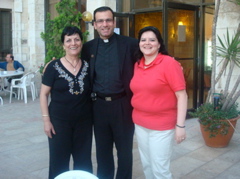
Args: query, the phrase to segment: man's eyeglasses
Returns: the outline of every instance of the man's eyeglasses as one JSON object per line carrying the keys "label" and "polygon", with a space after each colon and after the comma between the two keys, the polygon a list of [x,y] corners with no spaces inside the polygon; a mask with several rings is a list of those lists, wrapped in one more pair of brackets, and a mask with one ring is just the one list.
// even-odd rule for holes
{"label": "man's eyeglasses", "polygon": [[113,21],[113,19],[104,19],[106,20],[102,19],[101,19],[94,21],[98,24],[103,24],[105,20],[106,23],[112,23]]}

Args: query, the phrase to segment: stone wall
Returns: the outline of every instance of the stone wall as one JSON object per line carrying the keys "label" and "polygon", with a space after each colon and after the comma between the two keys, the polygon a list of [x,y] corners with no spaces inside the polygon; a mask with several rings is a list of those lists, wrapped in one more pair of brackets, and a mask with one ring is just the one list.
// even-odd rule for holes
{"label": "stone wall", "polygon": [[19,61],[26,67],[26,71],[36,71],[40,65],[44,63],[45,53],[45,48],[44,43],[39,34],[44,31],[44,1],[40,0],[15,0],[13,4],[12,15],[13,21],[12,19],[13,25],[12,23],[13,29],[13,52],[15,59]]}
{"label": "stone wall", "polygon": [[13,5],[13,1],[15,0],[1,0],[0,3],[1,1],[0,6],[0,8],[7,9],[12,9]]}

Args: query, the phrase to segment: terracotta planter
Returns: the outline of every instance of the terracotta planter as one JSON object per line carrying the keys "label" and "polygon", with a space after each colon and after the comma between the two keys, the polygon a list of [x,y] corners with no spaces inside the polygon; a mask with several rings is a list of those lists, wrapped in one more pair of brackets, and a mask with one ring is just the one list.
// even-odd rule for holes
{"label": "terracotta planter", "polygon": [[[219,148],[225,147],[228,146],[229,143],[233,135],[235,126],[236,126],[237,121],[240,117],[238,117],[236,118],[231,119],[228,121],[230,121],[232,125],[230,125],[229,129],[228,134],[224,135],[219,134],[215,137],[211,137],[210,139],[209,135],[210,137],[210,132],[204,130],[204,126],[200,124],[200,127],[202,134],[203,137],[206,145],[210,147]],[[234,128],[232,127],[233,125],[234,127]],[[221,130],[221,128],[218,129]]]}

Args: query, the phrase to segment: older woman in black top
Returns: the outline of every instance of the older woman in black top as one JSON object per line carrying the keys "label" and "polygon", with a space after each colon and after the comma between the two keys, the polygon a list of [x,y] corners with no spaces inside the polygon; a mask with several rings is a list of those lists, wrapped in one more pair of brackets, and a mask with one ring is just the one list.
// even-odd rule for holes
{"label": "older woman in black top", "polygon": [[[91,109],[90,86],[88,72],[89,67],[87,62],[78,58],[82,48],[82,41],[83,39],[81,31],[76,27],[69,26],[63,30],[61,38],[66,55],[59,59],[53,61],[49,63],[44,74],[41,88],[40,101],[43,121],[44,123],[44,130],[49,140],[50,159],[49,174],[49,179],[54,178],[61,173],[69,170],[69,166],[70,156],[72,155],[74,163],[73,169],[84,170],[92,173],[91,153],[92,137],[92,120]],[[50,103],[48,107],[49,94],[51,97]]]}

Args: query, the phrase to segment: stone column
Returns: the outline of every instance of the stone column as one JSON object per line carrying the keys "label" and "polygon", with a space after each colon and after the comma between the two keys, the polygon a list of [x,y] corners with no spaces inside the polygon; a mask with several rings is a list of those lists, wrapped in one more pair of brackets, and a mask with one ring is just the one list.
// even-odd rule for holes
{"label": "stone column", "polygon": [[27,60],[22,58],[22,47],[21,43],[22,37],[22,20],[21,16],[23,11],[23,7],[22,0],[15,0],[13,5],[12,16],[12,46],[13,54],[15,58],[15,60],[19,61],[19,62],[23,63],[24,60]]}
{"label": "stone column", "polygon": [[44,30],[44,1],[28,0],[28,6],[27,4],[28,9],[27,34],[29,53],[28,59],[29,61],[29,67],[34,71],[42,64],[44,63],[45,53],[45,46],[44,42],[41,38],[40,33],[45,31]]}

